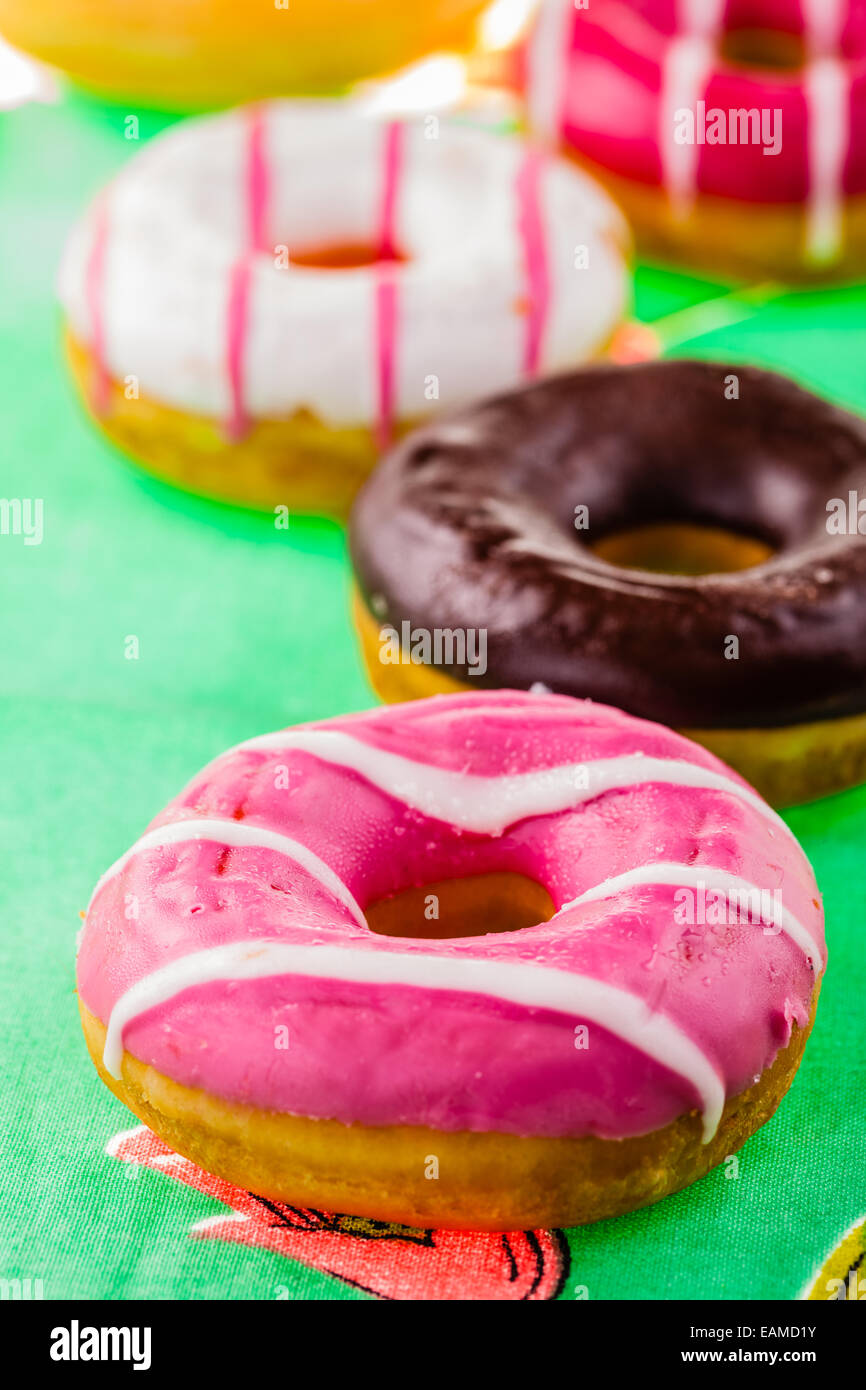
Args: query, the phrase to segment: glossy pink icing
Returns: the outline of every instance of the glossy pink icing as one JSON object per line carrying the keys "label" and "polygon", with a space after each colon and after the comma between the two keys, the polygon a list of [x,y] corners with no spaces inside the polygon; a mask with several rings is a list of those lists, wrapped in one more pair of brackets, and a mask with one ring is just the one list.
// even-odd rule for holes
{"label": "glossy pink icing", "polygon": [[[491,779],[636,754],[726,774],[733,790],[665,786],[651,780],[598,795],[569,810],[522,818],[498,835],[474,833],[414,810],[358,773],[296,748],[241,746],[211,763],[152,823],[155,828],[193,817],[219,818],[292,836],[333,870],[361,907],[413,885],[487,871],[518,871],[544,884],[558,909],[610,877],[640,866],[667,863],[726,870],[780,895],[815,942],[814,964],[788,934],[766,934],[758,923],[685,926],[674,920],[674,888],[652,883],[567,909],[551,921],[520,932],[436,942],[375,936],[300,865],[273,850],[188,841],[138,850],[98,887],[87,915],[77,967],[81,1000],[105,1023],[124,992],[171,962],[225,943],[268,940],[448,960],[540,965],[618,986],[646,1003],[647,1018],[668,1020],[701,1050],[729,1096],[750,1085],[789,1039],[792,1021],[805,1024],[823,951],[823,914],[810,864],[784,826],[736,793],[743,784],[709,753],[670,731],[603,706],[559,696],[506,691],[442,697],[306,725],[296,732],[339,731],[361,744],[466,777]],[[486,994],[285,974],[252,980],[214,981],[189,988],[129,1021],[122,1038],[127,1051],[181,1083],[260,1108],[375,1125],[406,1124],[523,1134],[624,1136],[652,1131],[699,1104],[694,1085],[612,1032],[590,1022],[590,1048],[574,1048],[575,1015],[519,1005]],[[289,1027],[289,1050],[274,1049],[275,1028]]]}
{"label": "glossy pink icing", "polygon": [[529,149],[517,178],[517,197],[519,213],[519,228],[524,251],[527,289],[527,324],[523,368],[525,375],[531,377],[537,374],[542,354],[542,341],[549,308],[550,289],[545,231],[539,196],[539,184],[543,172],[545,156],[541,150]]}
{"label": "glossy pink icing", "polygon": [[[694,192],[759,203],[806,203],[827,162],[833,163],[837,197],[866,192],[866,4],[861,0],[654,0],[595,0],[586,9],[574,9],[557,33],[558,52],[527,60],[528,99],[532,111],[534,85],[554,83],[558,89],[554,121],[558,138],[597,165],[627,179],[651,185],[666,184],[668,156],[663,143],[671,137],[664,103],[670,98],[679,107],[668,81],[680,46],[691,37],[696,90],[690,93],[686,81],[683,106],[704,100],[707,109],[780,111],[781,150],[768,157],[758,144],[701,144],[694,152]],[[721,56],[718,45],[725,33],[748,28],[775,30],[802,36],[808,56],[803,67],[786,71],[734,65]],[[814,65],[824,63],[823,91],[832,86],[840,120],[814,94]],[[706,40],[707,71],[696,38]],[[545,0],[552,7],[563,0]]]}

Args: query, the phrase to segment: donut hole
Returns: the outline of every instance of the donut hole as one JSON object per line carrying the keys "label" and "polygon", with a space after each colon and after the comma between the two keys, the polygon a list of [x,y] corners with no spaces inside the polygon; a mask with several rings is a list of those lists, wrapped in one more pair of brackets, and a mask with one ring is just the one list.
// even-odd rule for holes
{"label": "donut hole", "polygon": [[726,62],[735,67],[774,71],[795,71],[802,68],[806,60],[806,50],[802,36],[778,31],[754,28],[735,30],[725,35],[721,43],[721,55]]}
{"label": "donut hole", "polygon": [[520,931],[548,920],[554,915],[555,907],[547,891],[535,881],[518,873],[500,872],[438,881],[410,888],[380,900],[368,907],[365,914],[370,929],[377,934],[393,937],[432,940],[467,938]]}
{"label": "donut hole", "polygon": [[665,522],[640,525],[616,530],[589,544],[590,550],[599,558],[616,567],[667,574],[693,576],[737,572],[764,564],[774,553],[773,548],[761,539],[723,527],[679,522]]}
{"label": "donut hole", "polygon": [[410,258],[397,247],[385,249],[363,242],[341,242],[289,251],[289,263],[302,268],[332,271],[361,269],[379,265],[405,264]]}

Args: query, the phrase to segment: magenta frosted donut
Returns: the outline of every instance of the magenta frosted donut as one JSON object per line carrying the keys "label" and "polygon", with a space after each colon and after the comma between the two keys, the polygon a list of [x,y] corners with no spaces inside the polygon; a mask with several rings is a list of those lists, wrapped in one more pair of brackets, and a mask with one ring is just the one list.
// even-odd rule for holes
{"label": "magenta frosted donut", "polygon": [[[606,707],[545,693],[485,692],[441,697],[310,724],[250,740],[206,767],[99,882],[89,906],[78,959],[78,986],[88,1043],[106,1081],[173,1146],[229,1178],[282,1197],[395,1219],[486,1226],[522,1219],[586,1220],[655,1199],[700,1175],[768,1117],[793,1075],[810,1022],[824,961],[822,911],[811,867],[785,824],[744,782],[706,751],[668,730]],[[483,920],[476,935],[424,940],[420,922],[395,937],[369,928],[374,906],[425,885],[516,875],[547,893],[553,916],[517,931]],[[580,1155],[608,1154],[619,1183],[586,1189]],[[461,1157],[450,1183],[424,1181],[423,1158],[444,1151]],[[249,1160],[251,1122],[270,1127],[256,1162]],[[340,1139],[367,1154],[346,1174]],[[325,1146],[331,1168],[320,1172],[303,1145]],[[243,1122],[244,1146],[229,1138]]]}
{"label": "magenta frosted donut", "polygon": [[866,7],[862,0],[598,0],[580,10],[569,0],[546,0],[526,52],[524,80],[530,125],[564,146],[612,183],[648,244],[710,257],[780,273],[853,272],[866,263]]}

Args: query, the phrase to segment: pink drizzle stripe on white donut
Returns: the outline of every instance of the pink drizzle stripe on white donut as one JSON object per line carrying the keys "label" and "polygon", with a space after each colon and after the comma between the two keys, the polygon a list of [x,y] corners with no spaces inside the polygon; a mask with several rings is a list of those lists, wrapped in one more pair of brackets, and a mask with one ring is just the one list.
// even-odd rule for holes
{"label": "pink drizzle stripe on white donut", "polygon": [[93,364],[93,370],[89,403],[96,416],[104,415],[108,407],[110,390],[109,377],[105,357],[105,323],[103,309],[103,299],[105,284],[105,272],[109,230],[109,214],[107,191],[101,195],[94,208],[92,240],[85,273],[85,294],[91,334],[90,347]]}
{"label": "pink drizzle stripe on white donut", "polygon": [[379,224],[379,254],[381,263],[376,279],[375,293],[377,388],[377,443],[380,451],[386,451],[393,439],[397,321],[398,315],[396,272],[393,264],[399,252],[396,230],[396,222],[399,186],[405,157],[405,128],[401,122],[395,121],[384,126],[382,191]]}
{"label": "pink drizzle stripe on white donut", "polygon": [[394,419],[394,365],[397,328],[397,288],[392,269],[381,269],[376,286],[376,327],[378,362],[377,385],[377,417],[376,440],[379,451],[384,453],[393,441]]}
{"label": "pink drizzle stripe on white donut", "polygon": [[264,119],[262,109],[256,106],[245,111],[246,129],[244,173],[245,245],[240,255],[231,268],[227,309],[226,354],[230,399],[230,410],[225,431],[230,441],[236,442],[247,432],[249,425],[245,408],[244,357],[248,335],[250,285],[253,259],[257,251],[264,249],[265,224],[269,191],[269,177],[264,145]]}
{"label": "pink drizzle stripe on white donut", "polygon": [[247,229],[248,245],[251,250],[265,250],[266,221],[269,197],[269,170],[265,149],[265,129],[263,109],[255,105],[249,110],[247,140],[246,201],[248,225]]}
{"label": "pink drizzle stripe on white donut", "polygon": [[231,267],[227,311],[227,367],[230,395],[230,410],[225,426],[225,432],[230,443],[238,442],[248,431],[248,422],[244,406],[243,362],[247,331],[249,296],[250,267],[247,259],[243,256]]}
{"label": "pink drizzle stripe on white donut", "polygon": [[525,269],[527,304],[526,329],[522,367],[524,375],[531,377],[537,374],[541,365],[543,341],[550,300],[550,283],[545,228],[541,204],[542,180],[546,159],[542,151],[530,149],[520,164],[516,181],[516,193],[518,208],[518,225],[522,243]]}
{"label": "pink drizzle stripe on white donut", "polygon": [[346,908],[359,926],[367,927],[366,919],[360,907],[344,883],[315,853],[299,842],[279,832],[245,822],[225,820],[220,818],[190,818],[165,824],[146,833],[102,875],[93,891],[90,907],[104,885],[116,876],[134,856],[141,852],[164,846],[205,841],[232,848],[257,848],[270,850],[290,858],[314,878]]}
{"label": "pink drizzle stripe on white donut", "polygon": [[284,975],[294,975],[377,985],[395,985],[488,996],[533,1009],[547,1009],[591,1021],[605,1028],[691,1083],[700,1098],[705,1143],[715,1134],[726,1098],[723,1080],[702,1050],[666,1016],[653,1010],[642,998],[596,979],[533,964],[401,952],[391,949],[376,952],[341,946],[299,946],[265,939],[228,944],[186,955],[139,981],[117,999],[108,1022],[103,1058],[106,1070],[118,1080],[121,1075],[124,1030],[131,1021],[187,989],[222,980],[249,980]]}
{"label": "pink drizzle stripe on white donut", "polygon": [[760,919],[767,926],[785,933],[803,952],[814,969],[814,959],[823,964],[824,953],[821,945],[789,909],[765,902],[765,896],[757,885],[737,875],[705,864],[687,864],[664,862],[652,862],[619,874],[587,890],[561,908],[555,916],[560,916],[574,908],[588,903],[601,901],[638,886],[667,886],[719,892],[730,902],[752,901],[756,893],[760,904]]}
{"label": "pink drizzle stripe on white donut", "polygon": [[402,122],[394,121],[386,124],[383,130],[383,167],[379,243],[379,253],[382,260],[394,259],[399,250],[396,228],[399,184],[403,170],[405,143],[405,128]]}
{"label": "pink drizzle stripe on white donut", "polygon": [[233,751],[299,751],[356,772],[388,795],[427,816],[476,833],[497,836],[521,819],[564,811],[612,790],[622,790],[650,783],[718,791],[735,796],[790,835],[788,825],[753,790],[724,775],[687,761],[636,754],[552,767],[533,772],[491,777],[434,767],[373,746],[341,731],[319,729],[262,735],[237,746]]}

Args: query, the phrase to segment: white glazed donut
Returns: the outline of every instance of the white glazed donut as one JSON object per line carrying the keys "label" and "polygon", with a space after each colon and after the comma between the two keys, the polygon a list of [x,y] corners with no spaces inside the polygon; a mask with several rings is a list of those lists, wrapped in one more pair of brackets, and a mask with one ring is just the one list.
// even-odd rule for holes
{"label": "white glazed donut", "polygon": [[[249,457],[261,425],[281,426],[283,451],[303,452],[296,425],[321,427],[334,454],[340,432],[364,436],[367,467],[392,433],[429,415],[440,403],[449,409],[540,372],[553,371],[598,355],[622,318],[627,300],[627,229],[611,201],[584,173],[518,140],[429,117],[413,124],[373,120],[343,106],[275,103],[185,123],[151,143],[103,192],[73,232],[61,267],[60,288],[79,376],[104,427],[149,464],[189,484],[190,420],[209,430],[205,444],[210,462],[240,448]],[[283,501],[284,470],[262,497],[243,475],[243,458],[221,478],[205,476],[201,488],[251,501]],[[328,478],[316,461],[319,493],[328,502]],[[132,378],[139,395],[130,402],[122,388]]]}

